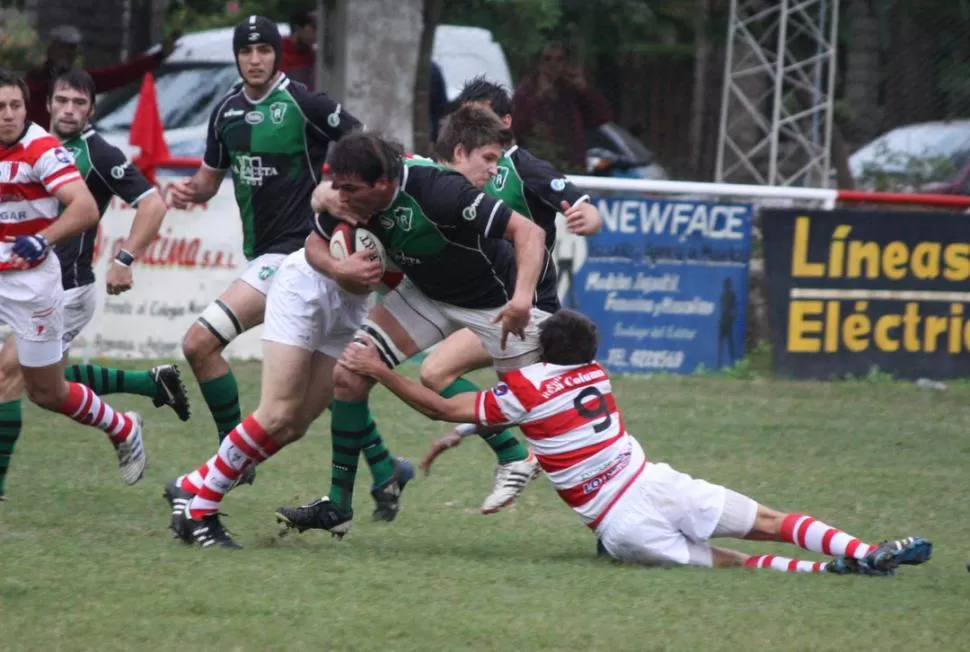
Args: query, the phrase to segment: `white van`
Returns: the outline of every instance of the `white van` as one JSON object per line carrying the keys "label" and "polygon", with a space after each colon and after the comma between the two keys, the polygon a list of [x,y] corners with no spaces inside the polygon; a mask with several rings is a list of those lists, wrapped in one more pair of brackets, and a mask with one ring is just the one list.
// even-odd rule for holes
{"label": "white van", "polygon": [[[160,115],[165,128],[165,138],[172,157],[201,157],[204,153],[207,121],[212,110],[231,85],[239,78],[232,52],[232,28],[223,28],[188,34],[179,40],[174,51],[156,73],[156,84]],[[441,68],[449,101],[455,100],[465,81],[474,76],[484,74],[487,78],[512,88],[511,74],[502,48],[493,38],[490,30],[474,27],[441,25],[436,30],[432,58]],[[107,140],[130,154],[134,149],[128,144],[128,134],[138,100],[139,84],[134,84],[99,98],[96,127]],[[278,27],[283,38],[289,35],[289,25],[282,24]]]}

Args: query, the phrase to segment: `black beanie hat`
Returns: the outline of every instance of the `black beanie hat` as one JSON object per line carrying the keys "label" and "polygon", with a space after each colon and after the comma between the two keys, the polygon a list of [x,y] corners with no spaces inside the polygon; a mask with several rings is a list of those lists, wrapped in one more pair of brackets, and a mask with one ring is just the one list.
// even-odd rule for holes
{"label": "black beanie hat", "polygon": [[251,15],[235,27],[233,35],[233,43],[234,57],[238,66],[238,53],[245,46],[258,43],[269,44],[274,50],[276,55],[272,74],[276,73],[280,67],[282,56],[282,40],[276,24],[271,20],[263,16]]}

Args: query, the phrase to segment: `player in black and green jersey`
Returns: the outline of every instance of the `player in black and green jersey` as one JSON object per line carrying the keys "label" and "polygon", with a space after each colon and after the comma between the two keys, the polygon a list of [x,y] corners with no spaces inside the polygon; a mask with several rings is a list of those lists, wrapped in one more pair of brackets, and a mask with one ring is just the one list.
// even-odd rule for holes
{"label": "player in black and green jersey", "polygon": [[[497,199],[488,196],[458,172],[425,159],[404,157],[395,146],[367,132],[345,138],[335,146],[329,160],[334,187],[347,207],[382,241],[388,255],[404,273],[406,277],[373,308],[356,336],[375,342],[386,364],[393,367],[465,326],[474,331],[495,361],[496,371],[503,372],[529,364],[538,354],[538,326],[549,314],[536,306],[536,289],[547,266],[544,231]],[[379,436],[367,400],[373,383],[338,365],[334,375],[335,398],[331,405],[334,456],[330,494],[312,503],[296,508],[282,507],[277,512],[278,521],[297,530],[325,529],[342,534],[349,530],[353,488],[361,442]],[[338,221],[330,213],[317,216],[316,228],[307,245],[308,261],[323,273],[333,277],[337,272],[326,243]],[[480,139],[466,142],[462,150],[469,153],[491,147],[493,166],[512,135],[494,115],[493,129],[476,132]],[[398,509],[397,494],[373,494],[378,506],[374,517],[392,521]],[[409,469],[398,469],[396,481],[389,488],[398,492],[410,478]],[[366,461],[376,471],[368,449],[363,450]]]}
{"label": "player in black and green jersey", "polygon": [[[206,309],[185,335],[182,347],[217,426],[221,440],[240,422],[238,386],[230,368],[221,353],[232,340],[263,321],[267,293],[277,270],[287,255],[300,249],[311,228],[312,216],[310,197],[318,179],[330,143],[361,127],[359,122],[323,93],[312,93],[280,72],[281,38],[275,23],[264,17],[251,15],[234,28],[233,47],[242,81],[234,85],[210,116],[207,144],[202,167],[191,177],[175,184],[172,193],[175,207],[183,208],[191,202],[205,202],[217,193],[226,172],[230,170],[242,224],[247,270]],[[251,472],[240,481],[252,482]]]}
{"label": "player in black and green jersey", "polygon": [[[165,205],[152,184],[132,166],[121,151],[104,140],[89,125],[95,106],[96,89],[90,75],[81,69],[71,69],[53,79],[46,99],[51,117],[50,130],[72,154],[78,169],[103,215],[112,197],[117,196],[137,209],[129,236],[109,268],[106,281],[108,294],[120,294],[133,286],[131,265],[148,247],[158,232],[166,211]],[[88,386],[101,396],[114,393],[128,393],[152,398],[156,406],[170,405],[183,421],[189,418],[189,404],[176,367],[168,363],[145,371],[110,369],[88,364],[67,366],[65,373],[68,380]],[[97,236],[97,226],[78,236],[54,245],[60,263],[64,296],[64,320],[63,348],[66,353],[71,343],[94,315],[97,298],[92,262]],[[0,352],[0,496],[4,495],[4,482],[22,422],[20,396],[23,390],[23,381],[17,361],[15,342],[11,339]],[[119,448],[119,460],[126,450]]]}
{"label": "player in black and green jersey", "polygon": [[[559,307],[554,253],[557,214],[563,213],[570,233],[583,236],[595,234],[601,228],[602,218],[587,196],[551,165],[516,145],[506,150],[497,165],[497,172],[485,186],[486,192],[501,199],[513,209],[531,219],[545,230],[551,281],[541,287],[538,305],[546,311],[555,312]],[[466,329],[453,334],[443,342],[423,361],[420,372],[422,383],[446,397],[477,390],[476,386],[461,375],[491,365],[491,358],[473,333]],[[528,451],[508,430],[481,433],[483,437],[496,454],[498,461],[493,489],[481,506],[482,513],[494,513],[511,502],[528,482],[526,465]],[[478,76],[466,83],[458,99],[460,106],[476,106],[492,110],[510,127],[512,106],[509,93],[501,86]],[[463,424],[438,443],[422,466],[428,465],[445,446],[453,447],[465,436],[476,433],[479,428],[473,424]],[[439,138],[438,157],[446,160],[453,156],[450,143]]]}

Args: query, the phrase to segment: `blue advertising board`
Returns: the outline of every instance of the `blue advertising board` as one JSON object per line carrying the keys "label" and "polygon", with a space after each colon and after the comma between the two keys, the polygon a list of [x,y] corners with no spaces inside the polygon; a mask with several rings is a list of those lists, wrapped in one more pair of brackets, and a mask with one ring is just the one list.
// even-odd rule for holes
{"label": "blue advertising board", "polygon": [[557,249],[563,305],[581,311],[597,323],[600,333],[599,360],[612,372],[651,372],[692,373],[700,367],[715,369],[731,366],[743,357],[753,208],[751,204],[669,200],[638,197],[613,197],[594,200],[605,223],[600,233],[587,239],[565,236]]}

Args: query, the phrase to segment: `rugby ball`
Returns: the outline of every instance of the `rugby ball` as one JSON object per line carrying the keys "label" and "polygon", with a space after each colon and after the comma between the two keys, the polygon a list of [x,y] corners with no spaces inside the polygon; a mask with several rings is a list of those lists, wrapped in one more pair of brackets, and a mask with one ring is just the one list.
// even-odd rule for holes
{"label": "rugby ball", "polygon": [[372,251],[372,258],[377,260],[381,263],[382,276],[381,283],[372,288],[381,291],[387,291],[395,287],[404,276],[392,262],[388,260],[385,248],[375,234],[364,228],[342,223],[336,227],[331,235],[330,244],[331,255],[338,260],[342,260],[359,251]]}

